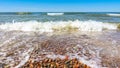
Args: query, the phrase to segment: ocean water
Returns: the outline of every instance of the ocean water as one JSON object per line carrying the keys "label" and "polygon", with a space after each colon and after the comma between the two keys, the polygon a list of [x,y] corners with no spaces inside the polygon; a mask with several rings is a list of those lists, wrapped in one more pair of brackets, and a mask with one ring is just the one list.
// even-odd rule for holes
{"label": "ocean water", "polygon": [[13,21],[15,22],[19,22],[34,21],[40,22],[55,21],[76,21],[74,20],[86,21],[90,20],[103,22],[114,23],[120,23],[120,13],[116,12],[61,12],[57,13],[43,12],[33,12],[26,14],[28,13],[24,14],[22,14],[15,12],[13,12],[3,13],[1,11],[0,16],[0,23],[6,23],[10,22],[8,23],[13,23]]}
{"label": "ocean water", "polygon": [[81,31],[101,31],[105,29],[112,30],[118,29],[117,28],[117,24],[120,23],[120,14],[116,12],[110,12],[112,13],[108,12],[61,12],[57,13],[47,12],[40,12],[24,13],[19,13],[15,12],[13,13],[7,12],[9,13],[0,13],[0,29],[7,30],[16,30],[29,31],[33,31],[50,32],[54,32],[56,30],[60,31],[64,28],[66,28],[70,27],[75,29],[75,28]]}
{"label": "ocean water", "polygon": [[75,58],[76,58],[83,63],[91,67],[92,68],[101,68],[105,67],[112,68],[119,68],[120,66],[120,32],[118,28],[118,26],[120,23],[120,13],[118,12],[53,12],[29,12],[31,13],[25,12],[1,12],[0,15],[0,64],[2,65],[6,65],[11,68],[19,68],[26,64],[25,63],[31,59],[34,61],[39,61],[46,58],[50,58],[54,59],[60,57],[58,58],[64,59],[66,55],[69,56],[70,59]]}

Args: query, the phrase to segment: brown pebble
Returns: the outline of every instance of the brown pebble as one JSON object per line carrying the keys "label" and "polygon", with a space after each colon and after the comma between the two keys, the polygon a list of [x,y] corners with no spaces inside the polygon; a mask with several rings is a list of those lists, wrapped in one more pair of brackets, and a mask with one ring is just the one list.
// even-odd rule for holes
{"label": "brown pebble", "polygon": [[[77,58],[71,59],[66,59],[68,60],[64,59],[57,58],[55,59],[51,59],[47,58],[43,60],[40,61],[42,62],[37,62],[39,61],[32,62],[32,60],[30,60],[26,63],[27,64],[22,67],[23,68],[42,68],[40,67],[45,68],[92,68],[87,65],[79,61],[78,60]],[[28,66],[30,67],[27,67]]]}

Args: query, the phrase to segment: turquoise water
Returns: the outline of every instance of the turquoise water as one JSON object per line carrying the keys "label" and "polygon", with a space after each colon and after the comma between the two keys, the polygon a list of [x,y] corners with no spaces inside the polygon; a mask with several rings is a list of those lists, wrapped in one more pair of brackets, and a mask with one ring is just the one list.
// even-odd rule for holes
{"label": "turquoise water", "polygon": [[[120,13],[118,12],[61,12],[64,14],[58,15],[48,15],[48,13],[53,13],[51,12],[32,12],[27,14],[26,12],[26,14],[22,14],[15,12],[6,12],[2,13],[1,11],[0,16],[0,23],[8,23],[8,22],[10,23],[14,21],[14,22],[18,22],[33,21],[43,22],[52,21],[67,21],[71,20],[72,21],[77,20],[84,21],[91,20],[103,22],[114,23],[119,23],[120,21],[120,15],[119,15]],[[109,15],[109,14],[113,14],[113,15]],[[116,16],[117,14],[119,16]],[[55,12],[54,14],[56,14]],[[114,15],[115,13],[116,15]]]}

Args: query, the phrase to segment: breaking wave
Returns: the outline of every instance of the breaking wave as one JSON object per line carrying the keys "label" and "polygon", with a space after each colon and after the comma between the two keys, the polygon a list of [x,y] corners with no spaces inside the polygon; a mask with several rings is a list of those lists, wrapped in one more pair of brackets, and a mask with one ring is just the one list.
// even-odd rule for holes
{"label": "breaking wave", "polygon": [[54,22],[56,21],[43,22],[31,21],[23,22],[19,22],[9,23],[1,24],[0,27],[1,30],[12,31],[12,30],[25,31],[32,31],[47,32],[53,32],[57,31],[61,32],[74,31],[91,31],[89,32],[93,31],[97,31],[110,30],[115,30],[117,29],[117,25],[116,24],[108,23],[99,22],[90,20],[86,21],[82,21],[76,20],[74,21],[58,21]]}
{"label": "breaking wave", "polygon": [[120,16],[120,14],[108,14],[106,15],[113,16]]}
{"label": "breaking wave", "polygon": [[64,13],[47,13],[47,15],[52,16],[64,15]]}

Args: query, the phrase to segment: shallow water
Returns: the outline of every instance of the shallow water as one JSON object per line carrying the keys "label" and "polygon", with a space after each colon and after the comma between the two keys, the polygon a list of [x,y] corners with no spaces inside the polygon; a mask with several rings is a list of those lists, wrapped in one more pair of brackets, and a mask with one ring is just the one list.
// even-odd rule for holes
{"label": "shallow water", "polygon": [[0,31],[0,63],[8,65],[8,66],[18,68],[22,66],[30,59],[31,59],[34,61],[39,61],[45,58],[53,58],[53,59],[58,57],[60,58],[64,58],[66,55],[70,57],[68,58],[76,58],[80,60],[82,62],[93,68],[99,68],[104,67],[115,68],[120,67],[119,63],[120,59],[120,38],[120,32],[114,31],[95,32],[87,32],[65,33],[57,33],[52,34],[46,33],[42,34],[38,32],[31,32],[13,31]]}

